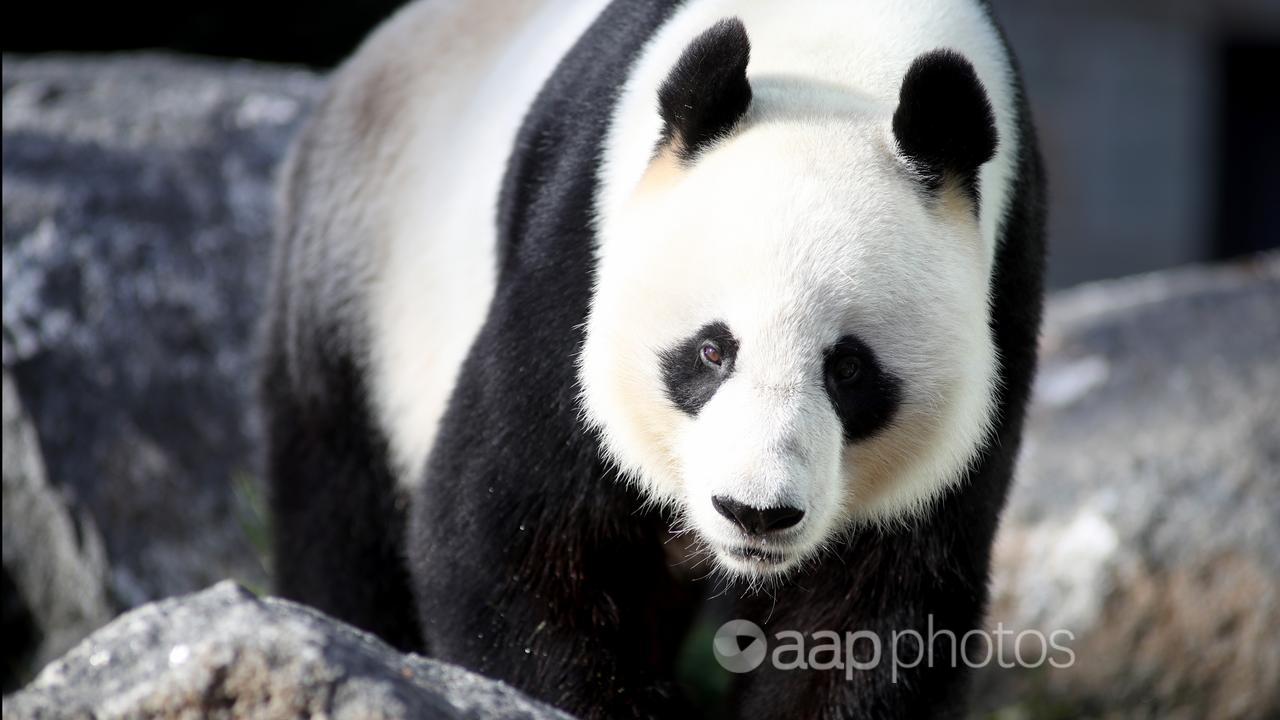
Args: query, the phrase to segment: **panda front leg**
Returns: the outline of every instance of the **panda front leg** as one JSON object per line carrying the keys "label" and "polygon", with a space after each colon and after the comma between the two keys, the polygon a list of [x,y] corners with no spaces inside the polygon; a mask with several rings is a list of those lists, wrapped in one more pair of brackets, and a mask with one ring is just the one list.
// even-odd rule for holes
{"label": "panda front leg", "polygon": [[[676,653],[696,602],[669,574],[660,538],[664,525],[656,513],[637,512],[641,500],[604,468],[593,440],[579,428],[571,383],[557,383],[555,378],[530,378],[530,373],[562,371],[560,367],[503,367],[509,360],[490,358],[464,370],[412,506],[407,551],[424,635],[433,655],[503,681],[583,718],[649,718],[689,716],[672,674]],[[537,357],[513,348],[511,357]],[[533,388],[561,388],[542,395]]]}
{"label": "panda front leg", "polygon": [[585,718],[651,718],[684,716],[684,706],[671,674],[679,638],[688,622],[691,599],[671,582],[651,520],[628,511],[611,519],[601,515],[595,503],[610,490],[601,483],[594,502],[566,501],[550,491],[501,493],[494,484],[498,476],[478,457],[459,475],[465,482],[427,483],[415,503],[410,556],[423,631],[433,655],[505,681],[549,703]]}

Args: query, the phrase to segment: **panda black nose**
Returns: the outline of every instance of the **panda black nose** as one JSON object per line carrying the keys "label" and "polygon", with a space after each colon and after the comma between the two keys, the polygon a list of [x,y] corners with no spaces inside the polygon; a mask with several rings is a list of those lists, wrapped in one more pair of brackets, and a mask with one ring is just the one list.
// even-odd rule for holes
{"label": "panda black nose", "polygon": [[723,496],[714,496],[711,501],[718,513],[736,524],[740,528],[751,535],[763,535],[769,532],[782,530],[795,526],[804,517],[804,511],[797,508],[787,506],[763,509],[752,507]]}

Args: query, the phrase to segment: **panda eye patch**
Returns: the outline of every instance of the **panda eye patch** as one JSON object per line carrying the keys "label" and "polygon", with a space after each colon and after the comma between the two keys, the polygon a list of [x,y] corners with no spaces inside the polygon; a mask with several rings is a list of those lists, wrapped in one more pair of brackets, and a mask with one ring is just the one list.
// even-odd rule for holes
{"label": "panda eye patch", "polygon": [[724,322],[713,322],[705,325],[674,346],[662,352],[660,358],[663,380],[668,398],[681,410],[691,416],[696,416],[703,406],[713,397],[720,386],[732,376],[739,350],[738,342]]}

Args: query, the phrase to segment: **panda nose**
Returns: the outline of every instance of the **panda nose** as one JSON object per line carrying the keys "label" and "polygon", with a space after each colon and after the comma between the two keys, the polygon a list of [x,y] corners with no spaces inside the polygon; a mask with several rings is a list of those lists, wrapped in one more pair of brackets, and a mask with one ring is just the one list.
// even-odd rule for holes
{"label": "panda nose", "polygon": [[787,506],[761,509],[752,507],[723,496],[713,496],[712,504],[720,515],[733,522],[744,531],[752,535],[763,535],[770,532],[783,530],[797,525],[804,516],[804,511],[797,508]]}

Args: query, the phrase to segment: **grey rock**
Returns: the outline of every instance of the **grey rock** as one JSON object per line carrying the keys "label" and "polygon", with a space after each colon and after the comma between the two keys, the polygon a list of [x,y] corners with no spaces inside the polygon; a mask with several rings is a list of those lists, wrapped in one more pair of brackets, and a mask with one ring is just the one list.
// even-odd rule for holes
{"label": "grey rock", "polygon": [[7,371],[3,376],[3,544],[5,640],[6,648],[5,687],[25,681],[26,668],[44,666],[113,616],[113,607],[107,592],[107,568],[102,540],[90,516],[72,507],[47,481],[39,443],[29,418],[24,412]]}
{"label": "grey rock", "polygon": [[252,409],[252,338],[257,321],[270,235],[273,172],[292,133],[321,88],[321,81],[307,72],[254,65],[142,55],[95,58],[3,58],[3,362],[38,429],[51,482],[90,512],[105,536],[114,593],[125,606],[200,588],[230,576],[261,587],[267,575],[245,528],[258,522],[254,472],[257,429]]}
{"label": "grey rock", "polygon": [[569,720],[565,714],[529,699],[507,685],[443,663],[413,655],[402,655],[376,638],[305,607],[281,599],[259,599],[230,581],[196,594],[145,605],[118,618],[45,669],[30,686],[3,700],[4,720],[52,718],[281,718],[318,717],[364,719],[388,718]]}
{"label": "grey rock", "polygon": [[989,621],[1013,630],[1070,631],[1072,667],[984,671],[978,697],[987,708],[1068,709],[1072,715],[1258,718],[1280,715],[1280,377],[1280,255],[1273,254],[1236,266],[1171,272],[1086,286],[1056,295],[1049,305],[1043,341],[1043,359],[1019,471],[996,549],[995,597]]}

